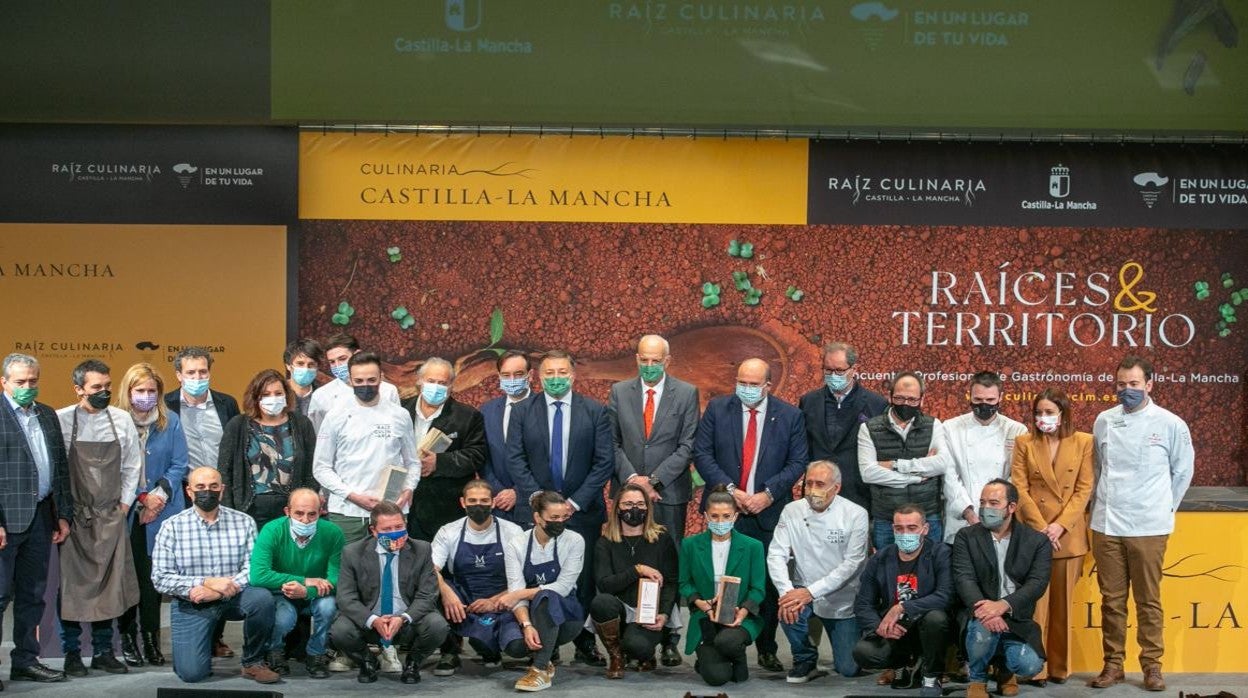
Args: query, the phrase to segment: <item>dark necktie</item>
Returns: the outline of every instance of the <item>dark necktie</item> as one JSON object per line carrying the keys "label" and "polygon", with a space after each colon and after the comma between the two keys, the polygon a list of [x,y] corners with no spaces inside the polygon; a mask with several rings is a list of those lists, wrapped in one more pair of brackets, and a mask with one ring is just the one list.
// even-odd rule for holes
{"label": "dark necktie", "polygon": [[552,428],[550,454],[550,463],[552,479],[555,491],[562,491],[563,485],[563,468],[564,464],[563,441],[563,415],[561,409],[563,403],[557,400],[554,404],[555,410]]}

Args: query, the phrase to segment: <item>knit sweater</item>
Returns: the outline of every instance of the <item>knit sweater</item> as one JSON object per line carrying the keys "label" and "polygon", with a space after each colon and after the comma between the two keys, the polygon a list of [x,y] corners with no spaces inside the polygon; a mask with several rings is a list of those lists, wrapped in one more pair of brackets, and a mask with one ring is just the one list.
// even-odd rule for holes
{"label": "knit sweater", "polygon": [[[339,527],[325,519],[318,520],[316,532],[305,547],[300,548],[290,533],[290,518],[284,516],[267,523],[257,536],[251,557],[250,580],[252,585],[276,591],[280,590],[283,584],[294,581],[302,584],[308,578],[324,578],[337,587],[342,550],[345,544],[345,538]],[[316,587],[306,587],[309,599],[318,598]]]}

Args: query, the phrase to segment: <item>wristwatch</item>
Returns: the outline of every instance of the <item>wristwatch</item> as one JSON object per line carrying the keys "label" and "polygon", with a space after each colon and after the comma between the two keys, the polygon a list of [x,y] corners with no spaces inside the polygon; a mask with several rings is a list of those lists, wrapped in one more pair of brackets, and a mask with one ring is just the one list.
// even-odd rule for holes
{"label": "wristwatch", "polygon": [[533,626],[533,623],[529,621],[524,621],[519,624],[522,629],[526,629]]}
{"label": "wristwatch", "polygon": [[661,493],[664,489],[664,485],[661,480],[653,476],[649,478],[649,486],[657,492]]}

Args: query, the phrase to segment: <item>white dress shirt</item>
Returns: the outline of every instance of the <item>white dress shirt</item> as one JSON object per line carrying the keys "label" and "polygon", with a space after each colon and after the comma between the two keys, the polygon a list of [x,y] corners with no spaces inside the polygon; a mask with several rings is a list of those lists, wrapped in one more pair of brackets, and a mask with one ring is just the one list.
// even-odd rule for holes
{"label": "white dress shirt", "polygon": [[750,473],[746,489],[748,494],[756,493],[756,487],[758,468],[758,458],[763,441],[763,436],[766,420],[766,411],[770,396],[766,396],[756,407],[751,408],[742,403],[742,441],[743,445],[748,433],[751,416],[750,412],[752,408],[757,413],[754,417],[756,421],[756,437]]}
{"label": "white dress shirt", "polygon": [[[308,406],[307,415],[318,432],[326,417],[335,409],[343,405],[356,404],[353,388],[342,380],[334,379],[317,388],[313,393]],[[380,384],[379,391],[381,401],[399,405],[400,401],[397,388],[392,384],[383,380]]]}
{"label": "white dress shirt", "polygon": [[420,479],[420,463],[417,457],[411,419],[407,411],[397,405],[383,400],[372,406],[363,406],[353,399],[351,404],[337,408],[327,416],[318,433],[313,465],[313,476],[329,492],[328,511],[342,515],[364,517],[370,513],[346,499],[350,493],[374,493],[383,467],[394,465],[407,468],[406,488],[415,489]]}
{"label": "white dress shirt", "polygon": [[1018,436],[1027,433],[1027,428],[1023,424],[999,413],[986,425],[981,424],[972,413],[966,413],[944,423],[946,444],[951,463],[943,484],[946,504],[944,523],[944,541],[951,545],[957,532],[968,524],[963,516],[967,507],[977,507],[982,489],[989,481],[999,478],[1009,480],[1015,440]]}
{"label": "white dress shirt", "polygon": [[531,395],[531,391],[527,391],[522,397],[514,398],[507,396],[504,405],[502,428],[503,441],[506,441],[511,415],[513,406],[527,398]]}
{"label": "white dress shirt", "polygon": [[[466,516],[462,518],[444,525],[437,531],[431,544],[432,552],[432,565],[439,570],[455,571],[447,568],[449,563],[452,567],[459,544],[459,540],[462,532],[464,543],[471,545],[490,545],[501,535],[502,549],[498,554],[504,557],[505,569],[514,563],[511,557],[506,555],[506,542],[523,533],[521,527],[514,523],[494,516],[493,521],[489,527],[481,531],[472,528]],[[501,534],[497,532],[501,526]]]}
{"label": "white dress shirt", "polygon": [[441,405],[437,406],[436,410],[427,418],[423,414],[422,407],[425,403],[421,398],[415,406],[414,415],[414,441],[418,445],[422,442],[431,427],[432,422],[441,416],[445,402]]}
{"label": "white dress shirt", "polygon": [[1118,536],[1150,536],[1171,534],[1174,528],[1174,515],[1190,484],[1194,468],[1194,451],[1188,426],[1182,419],[1150,400],[1131,414],[1118,405],[1099,414],[1094,425],[1094,472],[1096,480],[1091,502],[1091,528],[1105,535]]}
{"label": "white dress shirt", "polygon": [[[548,540],[546,547],[533,540],[530,562],[535,565],[549,562],[554,559],[556,543],[557,543],[560,572],[556,580],[538,585],[540,589],[552,591],[561,596],[567,596],[575,590],[578,578],[584,563],[585,545],[584,539],[574,531],[566,530],[557,538]],[[508,591],[524,590],[527,586],[524,576],[524,569],[529,540],[534,536],[535,529],[531,529],[505,540],[505,545],[510,562],[507,566]],[[518,602],[518,607],[528,607],[528,600]]]}
{"label": "white dress shirt", "polygon": [[[391,551],[378,542],[375,548],[378,557],[379,571],[379,581],[385,572],[388,553],[394,552],[394,557],[390,565],[391,588],[392,594],[391,602],[392,608],[391,615],[399,615],[408,623],[412,623],[412,618],[406,612],[407,604],[403,599],[399,576],[401,551]],[[366,627],[371,628],[374,622],[381,617],[382,603],[379,585],[379,595],[376,603],[373,608],[373,613],[366,619]]]}
{"label": "white dress shirt", "polygon": [[[918,483],[929,477],[945,475],[951,464],[948,452],[944,426],[939,419],[934,419],[932,438],[929,450],[936,450],[935,455],[911,459],[897,459],[892,470],[880,466],[875,446],[866,423],[860,425],[857,448],[860,472],[865,483],[899,488]],[[913,424],[913,420],[903,425],[898,425],[889,409],[887,420],[888,426],[904,438]]]}
{"label": "white dress shirt", "polygon": [[666,372],[656,385],[652,386],[648,385],[642,380],[638,378],[641,390],[641,406],[642,414],[644,415],[645,406],[647,398],[647,392],[653,390],[654,392],[653,400],[654,408],[654,414],[657,415],[660,402],[664,391],[666,380]]}
{"label": "white dress shirt", "polygon": [[[767,566],[772,581],[781,596],[799,585],[805,586],[813,598],[813,611],[818,617],[840,619],[854,617],[853,605],[859,586],[859,577],[867,556],[869,515],[865,509],[843,497],[837,496],[822,513],[814,511],[804,497],[784,506],[767,553]],[[790,558],[795,563],[791,579],[789,564]]]}
{"label": "white dress shirt", "polygon": [[[120,442],[121,459],[119,473],[121,485],[120,501],[128,507],[134,502],[143,465],[143,457],[136,428],[131,417],[126,411],[111,406],[94,414],[90,413],[74,404],[57,411],[67,453],[71,450],[75,413],[77,414],[77,440],[84,442],[111,442],[115,440]],[[109,424],[110,416],[113,424]]]}
{"label": "white dress shirt", "polygon": [[38,419],[38,415],[33,402],[25,408],[18,405],[8,393],[4,393],[5,398],[9,401],[16,417],[24,432],[33,458],[36,466],[38,483],[37,490],[37,498],[41,501],[51,493],[51,486],[52,478],[50,458],[46,439]]}

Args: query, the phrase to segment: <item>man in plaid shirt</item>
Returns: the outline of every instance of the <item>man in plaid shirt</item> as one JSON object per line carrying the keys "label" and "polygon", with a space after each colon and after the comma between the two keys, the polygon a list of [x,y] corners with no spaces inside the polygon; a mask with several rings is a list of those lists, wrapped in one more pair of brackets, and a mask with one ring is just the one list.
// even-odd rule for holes
{"label": "man in plaid shirt", "polygon": [[223,488],[219,471],[209,467],[198,467],[188,477],[187,495],[194,505],[167,520],[158,532],[152,557],[152,577],[155,590],[174,597],[170,614],[174,672],[185,682],[192,683],[204,680],[211,674],[212,648],[214,629],[219,619],[244,620],[244,649],[242,661],[242,676],[262,683],[276,683],[281,677],[263,664],[263,650],[274,621],[274,605],[271,593],[264,589],[249,586],[250,558],[256,534],[255,523],[249,515],[218,505]]}

